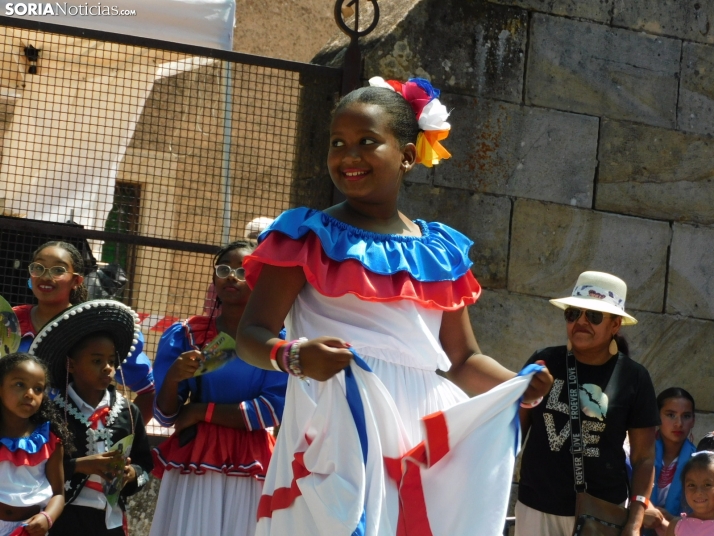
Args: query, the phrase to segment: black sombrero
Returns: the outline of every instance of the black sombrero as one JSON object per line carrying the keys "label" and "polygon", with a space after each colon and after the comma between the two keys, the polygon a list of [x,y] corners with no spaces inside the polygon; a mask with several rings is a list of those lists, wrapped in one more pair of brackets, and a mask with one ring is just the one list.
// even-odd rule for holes
{"label": "black sombrero", "polygon": [[92,300],[72,307],[51,320],[35,337],[28,353],[38,356],[46,363],[50,371],[52,383],[58,386],[62,384],[66,374],[66,361],[70,350],[85,337],[95,332],[107,332],[111,334],[120,360],[126,359],[136,348],[139,335],[139,317],[131,308],[119,302],[111,300]]}

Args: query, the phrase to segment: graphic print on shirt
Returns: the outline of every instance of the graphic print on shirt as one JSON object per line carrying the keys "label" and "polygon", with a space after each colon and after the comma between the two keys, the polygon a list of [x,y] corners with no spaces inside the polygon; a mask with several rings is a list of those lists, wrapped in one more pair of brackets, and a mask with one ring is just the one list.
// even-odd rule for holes
{"label": "graphic print on shirt", "polygon": [[[569,419],[560,431],[557,431],[553,414],[548,412],[547,410],[569,415],[568,404],[559,400],[565,384],[563,379],[555,379],[543,415],[547,436],[551,450],[556,452],[560,451],[570,435],[570,423]],[[579,395],[581,410],[586,416],[603,421],[607,415],[608,403],[608,397],[599,386],[592,384],[583,384],[579,389]],[[584,447],[584,455],[588,457],[600,457],[600,451],[596,446],[600,440],[600,436],[595,434],[604,432],[606,426],[604,422],[598,422],[582,419],[581,424]]]}

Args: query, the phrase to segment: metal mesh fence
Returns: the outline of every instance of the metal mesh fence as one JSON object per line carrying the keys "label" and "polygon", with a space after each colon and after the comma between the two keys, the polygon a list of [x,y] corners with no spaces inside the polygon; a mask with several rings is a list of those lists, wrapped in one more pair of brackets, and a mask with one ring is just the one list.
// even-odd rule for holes
{"label": "metal mesh fence", "polygon": [[90,297],[113,296],[130,305],[141,315],[148,356],[153,357],[162,330],[174,320],[202,313],[211,279],[211,257],[221,244],[244,237],[247,224],[255,217],[273,217],[295,205],[326,206],[332,193],[324,163],[327,147],[327,123],[340,83],[341,71],[316,66],[0,17],[0,158],[0,293],[13,305],[35,302],[27,283],[27,266],[36,247],[50,239],[65,239],[77,245],[89,264]]}

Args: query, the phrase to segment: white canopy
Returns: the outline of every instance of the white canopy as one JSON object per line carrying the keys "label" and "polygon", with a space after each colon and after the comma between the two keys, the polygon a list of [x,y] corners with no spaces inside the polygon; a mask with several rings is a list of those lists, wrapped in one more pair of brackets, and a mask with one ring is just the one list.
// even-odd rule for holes
{"label": "white canopy", "polygon": [[[53,2],[22,1],[16,2],[0,0],[2,8],[1,15],[50,23],[117,33],[228,50],[232,50],[232,40],[236,9],[235,0],[76,0]],[[132,9],[135,15],[124,14]]]}

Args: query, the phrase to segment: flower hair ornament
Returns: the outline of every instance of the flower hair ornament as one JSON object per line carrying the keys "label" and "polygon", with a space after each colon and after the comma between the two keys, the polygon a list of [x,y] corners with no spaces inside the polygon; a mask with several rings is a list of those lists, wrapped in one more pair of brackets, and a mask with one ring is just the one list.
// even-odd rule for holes
{"label": "flower hair ornament", "polygon": [[432,86],[430,82],[421,78],[411,78],[405,83],[393,80],[385,80],[380,77],[374,77],[369,80],[370,86],[390,89],[402,95],[411,106],[416,115],[420,131],[418,135],[416,144],[417,158],[416,162],[431,167],[439,163],[441,159],[448,159],[451,155],[439,142],[447,138],[450,130],[450,125],[446,120],[450,114],[439,100],[440,91]]}

